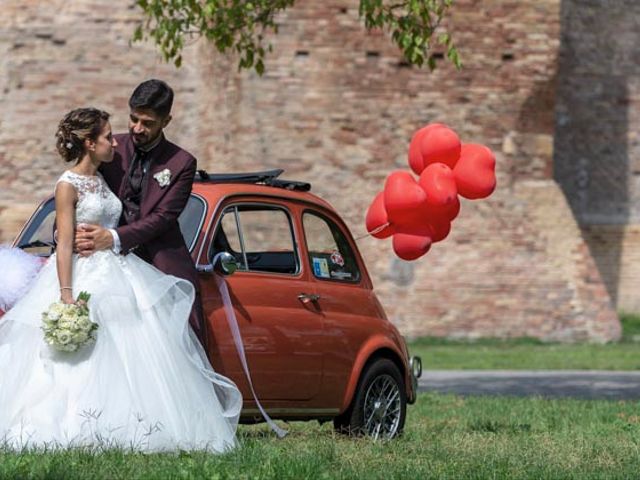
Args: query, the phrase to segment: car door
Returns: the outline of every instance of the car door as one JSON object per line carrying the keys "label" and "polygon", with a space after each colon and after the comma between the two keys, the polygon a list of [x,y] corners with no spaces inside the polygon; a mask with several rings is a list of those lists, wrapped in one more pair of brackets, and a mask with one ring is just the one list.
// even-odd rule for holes
{"label": "car door", "polygon": [[[215,227],[209,252],[209,262],[217,252],[226,251],[235,256],[239,269],[232,275],[225,277],[241,333],[254,387],[260,400],[281,400],[286,401],[311,400],[318,392],[322,382],[323,360],[320,338],[323,330],[322,318],[317,312],[312,302],[306,301],[304,295],[312,294],[307,271],[300,266],[299,227],[296,223],[295,213],[291,209],[272,201],[232,202],[224,207]],[[218,290],[211,276],[201,278],[204,310],[207,316],[212,362],[216,369],[231,377],[240,387],[246,399],[250,399],[251,395],[227,322]]]}
{"label": "car door", "polygon": [[368,339],[384,325],[382,309],[372,290],[371,285],[354,243],[350,239],[345,226],[330,212],[312,209],[304,209],[301,217],[309,264],[311,268],[310,276],[317,296],[316,305],[323,318],[326,335],[323,396],[328,399],[342,399],[351,372],[358,353]]}

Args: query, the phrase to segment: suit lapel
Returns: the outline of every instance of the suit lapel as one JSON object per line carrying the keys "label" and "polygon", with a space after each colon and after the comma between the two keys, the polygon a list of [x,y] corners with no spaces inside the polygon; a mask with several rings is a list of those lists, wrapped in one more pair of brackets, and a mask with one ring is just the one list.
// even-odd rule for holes
{"label": "suit lapel", "polygon": [[[158,182],[153,176],[166,168],[171,169],[170,165],[173,154],[172,148],[169,148],[169,143],[164,137],[158,146],[152,152],[151,163],[143,181],[142,190],[142,197],[140,209],[142,215],[147,215],[165,193],[170,186],[161,187]],[[171,174],[173,176],[174,172],[172,170]]]}

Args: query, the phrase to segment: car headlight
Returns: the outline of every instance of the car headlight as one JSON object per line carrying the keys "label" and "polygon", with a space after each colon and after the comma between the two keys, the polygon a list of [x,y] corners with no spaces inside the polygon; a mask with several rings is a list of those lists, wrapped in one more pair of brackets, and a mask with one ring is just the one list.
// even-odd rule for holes
{"label": "car headlight", "polygon": [[412,356],[410,359],[410,366],[412,373],[415,378],[420,378],[422,374],[422,362],[420,357],[418,356]]}

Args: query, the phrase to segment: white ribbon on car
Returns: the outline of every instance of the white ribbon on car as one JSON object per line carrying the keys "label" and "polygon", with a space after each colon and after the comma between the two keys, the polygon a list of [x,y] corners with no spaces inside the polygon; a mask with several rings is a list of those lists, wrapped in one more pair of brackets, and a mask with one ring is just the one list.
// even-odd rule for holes
{"label": "white ribbon on car", "polygon": [[259,401],[256,394],[251,377],[244,348],[242,338],[226,281],[220,274],[214,274],[215,280],[219,290],[224,307],[226,319],[233,337],[233,339],[254,399],[259,410],[267,423],[279,438],[283,438],[288,432],[277,425],[266,412]]}

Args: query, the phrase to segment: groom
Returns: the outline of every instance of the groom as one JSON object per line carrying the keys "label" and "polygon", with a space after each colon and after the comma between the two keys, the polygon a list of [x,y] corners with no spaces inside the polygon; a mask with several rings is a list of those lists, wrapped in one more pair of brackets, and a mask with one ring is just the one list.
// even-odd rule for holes
{"label": "groom", "polygon": [[134,253],[163,272],[189,281],[195,286],[196,296],[189,321],[201,343],[205,346],[204,321],[198,278],[194,264],[179,228],[178,217],[186,205],[189,198],[196,170],[196,159],[189,153],[166,139],[162,131],[171,121],[171,109],[173,101],[173,90],[164,81],[153,79],[141,83],[130,96],[129,134],[115,135],[117,145],[113,161],[101,164],[100,171],[111,189],[123,202],[123,213],[118,229],[106,229],[96,225],[87,225],[76,233],[76,247],[81,255],[87,256],[98,250],[112,249],[117,253]]}

